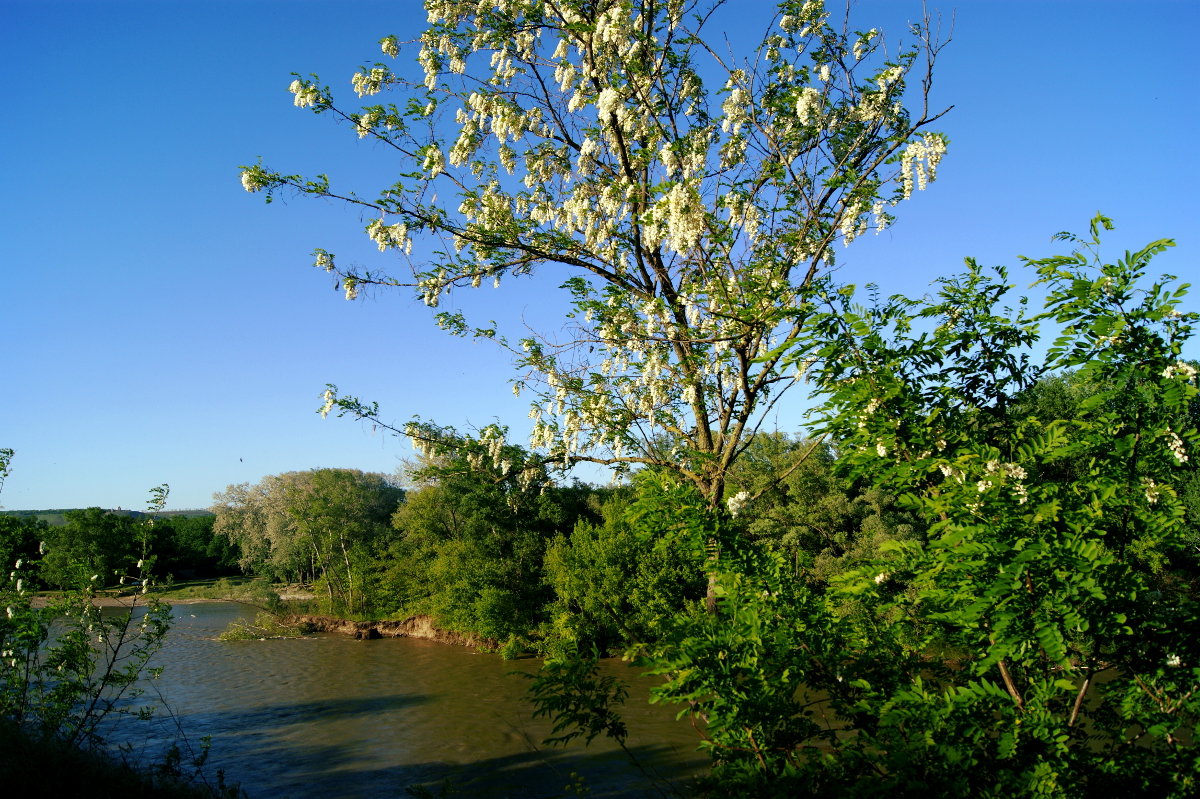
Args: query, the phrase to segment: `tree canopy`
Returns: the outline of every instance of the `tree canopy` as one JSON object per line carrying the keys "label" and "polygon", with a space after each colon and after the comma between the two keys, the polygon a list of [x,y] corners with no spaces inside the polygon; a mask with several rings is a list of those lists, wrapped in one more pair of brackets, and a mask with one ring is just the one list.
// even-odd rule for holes
{"label": "tree canopy", "polygon": [[362,557],[375,538],[388,529],[390,518],[404,494],[386,476],[349,469],[316,469],[264,477],[259,483],[232,485],[214,496],[215,532],[240,547],[242,568],[280,579],[303,580],[307,578],[321,582],[331,605],[346,611],[361,610],[363,600]]}
{"label": "tree canopy", "polygon": [[[934,64],[941,45],[927,22],[913,27],[909,43],[890,44],[879,30],[852,31],[848,18],[836,23],[821,0],[789,0],[762,23],[765,35],[746,59],[720,51],[713,28],[725,13],[745,13],[745,5],[677,0],[507,0],[498,3],[428,0],[429,27],[415,43],[383,38],[385,56],[415,56],[413,68],[378,63],[360,68],[351,81],[357,96],[378,102],[354,110],[312,75],[291,83],[296,105],[340,118],[359,136],[387,145],[402,161],[395,180],[373,196],[258,165],[242,167],[243,186],[268,198],[286,190],[341,200],[371,214],[366,232],[381,250],[409,263],[409,275],[355,267],[318,248],[316,265],[331,272],[349,300],[367,286],[408,287],[434,309],[448,292],[541,272],[568,291],[574,310],[563,337],[537,332],[510,340],[491,322],[468,321],[461,312],[437,311],[438,324],[453,334],[491,338],[510,351],[521,372],[513,389],[532,393],[533,445],[547,462],[662,465],[684,474],[714,505],[723,497],[726,473],[768,411],[803,372],[792,359],[811,314],[813,291],[835,261],[837,247],[891,223],[896,207],[935,177],[947,140],[929,127],[943,112],[929,106]],[[426,451],[444,451],[462,440],[449,429],[415,419],[402,430]],[[324,409],[378,419],[379,408],[329,388]]]}

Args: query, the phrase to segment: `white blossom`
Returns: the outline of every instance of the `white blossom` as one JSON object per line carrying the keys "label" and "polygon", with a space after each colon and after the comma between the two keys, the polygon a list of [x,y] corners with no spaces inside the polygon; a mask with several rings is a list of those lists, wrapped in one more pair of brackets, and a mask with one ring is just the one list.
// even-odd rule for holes
{"label": "white blossom", "polygon": [[1197,375],[1197,369],[1184,362],[1177,362],[1176,364],[1169,366],[1162,372],[1162,376],[1169,379],[1179,375],[1183,376],[1187,380],[1193,380]]}
{"label": "white blossom", "polygon": [[248,169],[241,172],[241,182],[244,188],[248,192],[253,193],[262,188],[257,172]]}
{"label": "white blossom", "polygon": [[382,67],[371,68],[368,73],[356,73],[352,78],[352,85],[359,97],[376,94],[380,91],[388,77],[388,71]]}
{"label": "white blossom", "polygon": [[1147,501],[1151,505],[1156,504],[1160,497],[1161,493],[1161,488],[1155,481],[1149,478],[1144,478],[1142,482],[1143,491]]}
{"label": "white blossom", "polygon": [[813,87],[805,87],[801,91],[796,104],[796,115],[801,124],[809,125],[819,116],[822,100],[822,93]]}
{"label": "white blossom", "polygon": [[313,85],[299,79],[295,79],[289,86],[288,89],[294,96],[294,105],[301,108],[320,103],[323,99],[318,89]]}
{"label": "white blossom", "polygon": [[731,516],[737,516],[750,498],[750,494],[745,491],[741,491],[725,500]]}
{"label": "white blossom", "polygon": [[1167,444],[1168,448],[1179,464],[1182,464],[1188,461],[1185,445],[1181,438],[1169,428],[1166,430]]}

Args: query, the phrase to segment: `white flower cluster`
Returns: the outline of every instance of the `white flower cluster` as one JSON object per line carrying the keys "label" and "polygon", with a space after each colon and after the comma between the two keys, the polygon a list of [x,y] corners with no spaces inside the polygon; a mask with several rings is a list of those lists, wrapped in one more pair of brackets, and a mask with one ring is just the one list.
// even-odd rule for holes
{"label": "white flower cluster", "polygon": [[269,183],[260,166],[243,169],[240,176],[243,187],[247,192],[253,193],[258,191],[263,188]]}
{"label": "white flower cluster", "polygon": [[748,91],[741,85],[745,78],[744,72],[734,69],[726,85],[730,92],[721,106],[724,117],[722,124],[722,131],[736,135],[750,118],[751,102],[751,97]]}
{"label": "white flower cluster", "polygon": [[314,252],[315,257],[314,266],[322,269],[327,272],[333,272],[335,269],[334,255],[324,250],[319,249]]}
{"label": "white flower cluster", "polygon": [[383,67],[374,67],[366,73],[356,72],[351,81],[353,88],[359,97],[378,94],[390,77],[388,70]]}
{"label": "white flower cluster", "polygon": [[1153,479],[1147,478],[1143,478],[1142,483],[1144,494],[1148,503],[1152,505],[1157,503],[1162,493],[1162,488]]}
{"label": "white flower cluster", "polygon": [[411,254],[412,248],[412,241],[409,235],[408,226],[402,223],[388,225],[381,219],[376,219],[367,228],[368,235],[377,245],[380,252],[385,252],[389,249],[403,250],[406,254]]}
{"label": "white flower cluster", "polygon": [[867,208],[865,198],[856,201],[848,199],[842,211],[839,228],[844,246],[849,246],[854,239],[866,232],[868,228],[868,219],[866,215]]}
{"label": "white flower cluster", "polygon": [[1181,376],[1186,380],[1190,381],[1195,379],[1197,375],[1197,369],[1184,362],[1177,362],[1176,364],[1169,366],[1162,372],[1162,376],[1169,379],[1177,376]]}
{"label": "white flower cluster", "polygon": [[336,398],[332,389],[327,389],[323,394],[323,404],[320,413],[323,418],[327,418],[328,413],[334,408]]}
{"label": "white flower cluster", "polygon": [[1185,444],[1179,436],[1168,427],[1166,433],[1168,449],[1180,465],[1185,463],[1189,460],[1186,450]]}
{"label": "white flower cluster", "polygon": [[805,37],[817,31],[825,22],[828,17],[825,7],[824,0],[807,0],[796,15],[785,15],[781,17],[779,24],[782,29],[787,32],[798,32],[799,37]]}
{"label": "white flower cluster", "polygon": [[489,425],[480,432],[479,443],[486,448],[486,453],[474,451],[468,453],[467,460],[473,469],[480,470],[485,466],[485,457],[490,463],[491,468],[498,470],[504,475],[508,475],[512,470],[513,465],[511,461],[503,457],[503,450],[506,444],[506,439],[502,430],[494,425]]}
{"label": "white flower cluster", "polygon": [[355,126],[359,138],[363,138],[372,132],[376,123],[383,117],[380,113],[373,111],[369,111],[355,118]]}
{"label": "white flower cluster", "polygon": [[741,491],[736,494],[726,499],[726,504],[730,515],[736,517],[745,506],[751,497],[748,491]]}
{"label": "white flower cluster", "polygon": [[[823,100],[822,92],[812,87],[804,87],[799,94],[796,104],[796,116],[802,125],[810,125],[820,120],[820,113]],[[824,68],[824,74],[828,76],[828,66]]]}
{"label": "white flower cluster", "polygon": [[646,235],[647,243],[652,247],[665,242],[670,249],[678,253],[686,254],[698,245],[706,229],[705,207],[694,182],[690,181],[679,181],[655,204],[647,215]]}
{"label": "white flower cluster", "polygon": [[864,35],[858,38],[853,47],[853,53],[855,61],[861,61],[866,55],[870,46],[871,41],[878,35],[879,31],[873,28]]}
{"label": "white flower cluster", "polygon": [[323,101],[322,96],[316,86],[306,81],[296,79],[289,85],[288,89],[294,96],[294,105],[301,108],[317,104]]}
{"label": "white flower cluster", "polygon": [[902,153],[900,175],[902,183],[902,194],[904,199],[910,199],[913,189],[914,176],[917,190],[924,190],[929,182],[936,178],[936,169],[946,151],[946,143],[944,137],[938,134],[925,134],[908,144]]}
{"label": "white flower cluster", "polygon": [[[1024,482],[1028,475],[1024,468],[1014,463],[1005,463],[995,460],[989,460],[985,465],[985,473],[990,476],[994,475],[1007,477],[1011,489],[1019,504],[1026,504],[1028,497],[1028,492]],[[984,479],[979,482],[977,487],[980,493],[986,492],[994,483],[993,479]]]}

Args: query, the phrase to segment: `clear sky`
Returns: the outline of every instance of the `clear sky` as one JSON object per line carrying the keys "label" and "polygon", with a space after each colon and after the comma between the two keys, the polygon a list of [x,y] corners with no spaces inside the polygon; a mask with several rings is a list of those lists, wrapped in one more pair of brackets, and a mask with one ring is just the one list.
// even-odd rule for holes
{"label": "clear sky", "polygon": [[[0,0],[0,67],[6,94],[0,128],[4,191],[0,195],[0,367],[7,395],[0,420],[0,444],[17,450],[0,502],[9,509],[143,505],[152,486],[170,483],[172,508],[205,507],[227,485],[285,471],[333,466],[392,473],[411,452],[407,444],[355,422],[316,415],[325,383],[379,403],[399,423],[415,415],[467,429],[497,420],[524,431],[528,404],[510,393],[508,360],[486,344],[450,339],[431,325],[429,310],[396,293],[346,303],[310,263],[314,247],[383,266],[357,215],[335,205],[300,198],[268,206],[240,187],[238,166],[256,161],[287,172],[326,172],[372,195],[398,167],[386,152],[324,118],[291,106],[291,72],[316,73],[347,98],[356,67],[378,61],[380,37],[415,37],[425,20],[419,0]],[[1055,230],[1083,230],[1097,209],[1115,219],[1114,250],[1173,236],[1180,246],[1156,262],[1160,270],[1195,279],[1197,246],[1195,191],[1200,174],[1194,143],[1200,120],[1195,84],[1200,4],[1193,0],[1121,2],[1087,0],[928,0],[955,28],[937,69],[934,102],[956,106],[940,125],[952,143],[932,188],[901,207],[893,230],[857,241],[841,258],[846,280],[879,283],[886,292],[920,293],[969,254],[990,265],[1050,254]],[[919,0],[858,2],[854,20],[894,38],[921,12]],[[479,296],[533,320],[546,317],[557,281],[536,281]],[[729,31],[732,41],[764,30],[774,5],[758,0],[734,0],[743,29]]]}

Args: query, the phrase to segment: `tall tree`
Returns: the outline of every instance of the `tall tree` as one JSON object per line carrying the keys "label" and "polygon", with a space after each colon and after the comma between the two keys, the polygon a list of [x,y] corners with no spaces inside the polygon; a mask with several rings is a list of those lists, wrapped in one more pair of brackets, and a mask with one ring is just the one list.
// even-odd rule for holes
{"label": "tall tree", "polygon": [[[811,316],[813,291],[834,263],[836,246],[892,223],[894,208],[934,177],[947,140],[928,128],[942,113],[929,106],[934,63],[941,45],[926,22],[913,27],[911,43],[888,47],[879,30],[853,31],[847,18],[835,28],[822,0],[785,0],[750,58],[735,57],[712,44],[723,14],[745,14],[745,5],[681,0],[426,0],[430,26],[413,46],[420,69],[414,74],[379,63],[359,69],[351,81],[358,96],[393,100],[351,110],[314,76],[291,83],[296,105],[338,117],[400,157],[399,178],[371,199],[363,193],[256,165],[243,167],[242,184],[250,192],[295,192],[344,201],[372,216],[365,230],[382,250],[410,260],[411,276],[349,266],[325,250],[316,250],[316,265],[332,273],[349,300],[365,286],[408,287],[433,308],[451,291],[547,270],[569,292],[574,309],[564,339],[533,334],[510,342],[490,323],[479,325],[452,311],[437,312],[438,325],[454,334],[495,339],[511,352],[522,373],[513,388],[533,392],[533,444],[548,462],[667,466],[694,482],[711,506],[723,499],[726,472],[770,409],[799,376],[792,357]],[[435,452],[458,446],[460,438],[419,419],[402,428],[419,447]],[[329,388],[324,408],[378,420],[379,408]],[[395,59],[406,46],[393,36],[382,39],[382,52]]]}
{"label": "tall tree", "polygon": [[276,578],[303,580],[306,576],[323,582],[330,604],[342,610],[361,610],[362,592],[359,559],[354,550],[369,546],[378,535],[389,529],[389,520],[404,494],[384,476],[350,469],[318,469],[268,476],[254,486],[233,485],[214,496],[215,533],[224,536],[242,549],[240,564],[244,570],[264,573]]}

